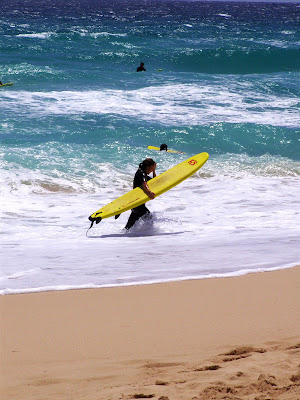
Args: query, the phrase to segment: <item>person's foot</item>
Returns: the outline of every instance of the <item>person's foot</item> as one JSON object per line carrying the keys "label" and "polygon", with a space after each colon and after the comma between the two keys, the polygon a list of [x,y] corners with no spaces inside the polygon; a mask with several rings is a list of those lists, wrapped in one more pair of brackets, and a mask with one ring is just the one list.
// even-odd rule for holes
{"label": "person's foot", "polygon": [[149,212],[147,212],[142,218],[145,220],[151,220],[153,217],[151,213]]}

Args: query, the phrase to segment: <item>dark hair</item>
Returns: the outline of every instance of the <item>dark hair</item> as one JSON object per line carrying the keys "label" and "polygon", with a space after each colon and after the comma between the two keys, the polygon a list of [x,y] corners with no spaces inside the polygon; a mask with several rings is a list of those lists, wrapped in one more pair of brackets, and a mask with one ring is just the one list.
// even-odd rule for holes
{"label": "dark hair", "polygon": [[148,158],[144,160],[139,164],[139,167],[141,170],[145,172],[145,170],[148,166],[152,166],[152,165],[156,164],[154,160],[150,158]]}
{"label": "dark hair", "polygon": [[167,145],[165,144],[161,144],[160,147],[160,151],[165,150],[167,151]]}

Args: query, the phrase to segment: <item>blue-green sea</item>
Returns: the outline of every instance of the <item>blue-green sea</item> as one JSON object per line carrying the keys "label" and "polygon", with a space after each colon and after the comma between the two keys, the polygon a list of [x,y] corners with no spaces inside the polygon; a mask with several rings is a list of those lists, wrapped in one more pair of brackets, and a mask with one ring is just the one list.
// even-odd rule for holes
{"label": "blue-green sea", "polygon": [[[124,285],[233,275],[289,267],[299,263],[300,87],[300,3],[229,2],[176,0],[8,0],[0,8],[0,81],[14,85],[0,87],[0,233],[1,293],[41,290]],[[128,234],[123,231],[130,212],[122,214],[119,219],[109,218],[92,228],[86,236],[91,213],[131,189],[133,176],[140,162],[148,156],[156,160],[158,174],[193,155],[205,151],[211,156],[199,172],[170,191],[146,204],[153,214],[152,222],[139,221]],[[163,143],[183,153],[174,154],[149,150],[147,146],[158,146]],[[147,71],[135,72],[142,61]]]}

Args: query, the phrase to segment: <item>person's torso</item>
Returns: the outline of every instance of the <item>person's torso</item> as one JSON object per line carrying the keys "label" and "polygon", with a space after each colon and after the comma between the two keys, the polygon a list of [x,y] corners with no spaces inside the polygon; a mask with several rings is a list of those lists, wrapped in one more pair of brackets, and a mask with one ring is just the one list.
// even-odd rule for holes
{"label": "person's torso", "polygon": [[143,171],[139,168],[136,172],[133,182],[133,188],[139,187],[140,186],[145,182],[149,181],[152,178],[149,176]]}

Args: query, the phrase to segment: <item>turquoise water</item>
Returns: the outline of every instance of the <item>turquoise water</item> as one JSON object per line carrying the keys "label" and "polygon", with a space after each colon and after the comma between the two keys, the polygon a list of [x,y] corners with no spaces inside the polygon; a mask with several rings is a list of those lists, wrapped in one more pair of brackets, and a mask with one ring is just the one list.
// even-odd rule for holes
{"label": "turquoise water", "polygon": [[[71,268],[74,281],[70,285],[113,285],[241,273],[259,268],[276,268],[297,263],[299,214],[296,206],[299,195],[300,69],[300,3],[258,3],[167,1],[21,1],[13,0],[3,4],[0,13],[0,78],[3,83],[14,82],[13,86],[0,88],[1,113],[0,132],[1,178],[0,198],[2,209],[0,231],[4,244],[2,254],[5,264],[1,290],[30,290],[48,287],[66,287]],[[161,172],[186,158],[203,151],[210,153],[210,160],[195,178],[150,204],[157,218],[151,228],[141,226],[132,238],[122,234],[127,215],[116,221],[104,220],[96,236],[107,235],[106,242],[100,241],[102,258],[96,262],[90,258],[95,244],[85,238],[87,216],[131,187],[132,176],[139,162],[146,157],[156,158]],[[150,229],[153,253],[160,253],[176,242],[182,263],[177,265],[172,255],[164,258],[166,269],[154,270],[147,262],[141,265],[144,239]],[[158,146],[162,143],[187,154],[167,156],[146,150],[148,145]],[[205,269],[196,262],[199,248],[205,249],[207,257]],[[130,271],[119,271],[118,264],[126,265],[132,252]],[[186,250],[191,238],[196,239],[194,251]],[[137,73],[136,69],[143,60],[147,72]],[[68,244],[72,249],[72,263],[68,255]],[[221,250],[215,252],[216,242]]]}

